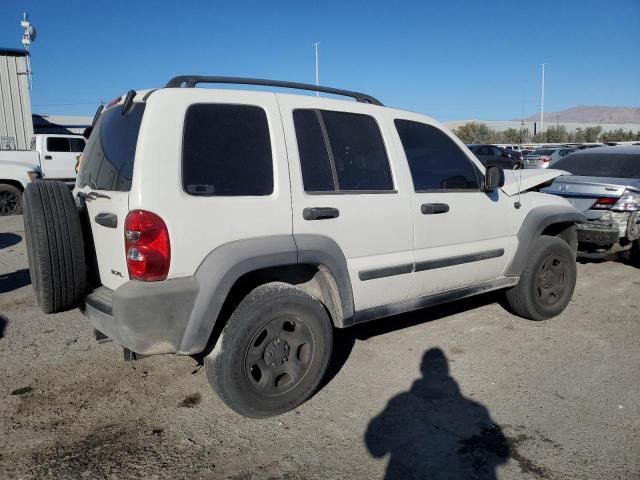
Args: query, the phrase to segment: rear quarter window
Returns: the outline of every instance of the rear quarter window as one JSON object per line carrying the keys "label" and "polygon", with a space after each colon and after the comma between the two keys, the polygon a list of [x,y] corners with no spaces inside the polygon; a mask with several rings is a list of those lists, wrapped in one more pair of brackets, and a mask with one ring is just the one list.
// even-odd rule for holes
{"label": "rear quarter window", "polygon": [[140,127],[146,104],[140,103],[134,103],[130,110],[123,117],[122,112],[122,105],[115,106],[103,112],[100,116],[92,132],[83,154],[80,169],[78,183],[80,187],[88,186],[92,189],[118,191],[130,191],[136,148]]}
{"label": "rear quarter window", "polygon": [[189,107],[185,116],[183,139],[182,172],[183,190],[191,195],[208,196],[262,196],[272,194],[274,186],[272,153],[266,112],[258,106],[223,104],[196,104]]}

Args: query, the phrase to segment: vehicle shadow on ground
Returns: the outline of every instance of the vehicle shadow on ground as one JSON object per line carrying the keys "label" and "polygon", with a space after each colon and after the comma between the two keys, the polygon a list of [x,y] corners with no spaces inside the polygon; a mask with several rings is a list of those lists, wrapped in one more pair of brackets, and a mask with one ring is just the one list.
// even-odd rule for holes
{"label": "vehicle shadow on ground", "polygon": [[447,358],[439,348],[432,348],[424,353],[421,367],[422,377],[414,382],[410,389],[397,395],[390,400],[383,411],[369,423],[365,436],[366,447],[373,457],[381,458],[389,454],[389,462],[384,479],[388,480],[421,479],[496,479],[496,467],[507,462],[512,453],[508,441],[499,425],[495,424],[485,406],[463,396],[455,379],[450,376]]}
{"label": "vehicle shadow on ground", "polygon": [[21,269],[11,273],[0,274],[0,294],[10,292],[31,284],[29,269]]}
{"label": "vehicle shadow on ground", "polygon": [[8,325],[8,321],[7,317],[1,314],[0,315],[0,339],[4,337],[4,333],[7,323]]}
{"label": "vehicle shadow on ground", "polygon": [[582,254],[577,257],[577,262],[580,264],[596,264],[612,262],[619,263],[629,266],[634,266],[629,256],[628,252],[622,252],[617,254]]}
{"label": "vehicle shadow on ground", "polygon": [[6,248],[13,246],[17,244],[22,240],[22,236],[12,233],[0,233],[0,250]]}
{"label": "vehicle shadow on ground", "polygon": [[499,292],[490,292],[457,301],[412,312],[388,317],[357,325],[344,329],[335,329],[333,350],[330,363],[324,378],[320,386],[320,390],[329,384],[340,371],[348,359],[356,340],[364,340],[420,324],[429,322],[453,315],[461,313],[494,303],[501,302],[502,296]]}

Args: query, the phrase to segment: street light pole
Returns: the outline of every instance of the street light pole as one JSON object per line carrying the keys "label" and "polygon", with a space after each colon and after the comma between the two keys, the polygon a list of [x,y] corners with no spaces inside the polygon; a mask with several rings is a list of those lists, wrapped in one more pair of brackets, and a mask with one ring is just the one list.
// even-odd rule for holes
{"label": "street light pole", "polygon": [[[318,42],[312,45],[315,47],[315,80],[316,86],[319,86],[319,56],[318,47],[320,43],[321,42]],[[316,92],[316,96],[319,96],[319,92]]]}
{"label": "street light pole", "polygon": [[546,63],[542,63],[544,64],[541,64],[542,68],[541,90],[541,113],[540,118],[541,128],[540,127],[541,134],[544,130],[544,95],[545,73],[545,67]]}

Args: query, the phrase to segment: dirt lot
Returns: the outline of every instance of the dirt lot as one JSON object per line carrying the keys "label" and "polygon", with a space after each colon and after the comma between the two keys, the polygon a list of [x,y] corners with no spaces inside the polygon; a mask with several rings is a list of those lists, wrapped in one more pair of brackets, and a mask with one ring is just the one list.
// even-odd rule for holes
{"label": "dirt lot", "polygon": [[91,328],[77,311],[45,317],[35,305],[27,267],[21,217],[0,218],[0,478],[173,478],[293,479],[328,478],[460,479],[465,478],[536,479],[640,479],[640,271],[622,262],[585,262],[578,265],[579,279],[575,297],[564,315],[546,322],[530,322],[510,315],[496,302],[498,295],[489,295],[448,306],[395,317],[338,333],[335,360],[324,387],[308,402],[285,416],[260,421],[243,419],[225,407],[209,388],[204,371],[191,357],[151,357],[127,364],[115,343],[96,344]]}

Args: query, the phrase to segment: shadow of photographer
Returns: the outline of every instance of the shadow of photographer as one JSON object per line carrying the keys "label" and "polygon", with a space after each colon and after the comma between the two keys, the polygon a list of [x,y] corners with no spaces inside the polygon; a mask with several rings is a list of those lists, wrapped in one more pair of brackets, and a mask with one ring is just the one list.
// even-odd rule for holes
{"label": "shadow of photographer", "polygon": [[404,479],[496,479],[496,466],[506,463],[511,453],[507,441],[500,427],[493,422],[486,407],[463,396],[456,381],[450,376],[447,358],[440,349],[434,348],[425,352],[421,365],[422,377],[415,382],[409,391],[403,392],[391,399],[383,411],[370,422],[365,437],[366,446],[373,457],[380,458],[386,455],[390,457],[385,479],[393,480]]}

